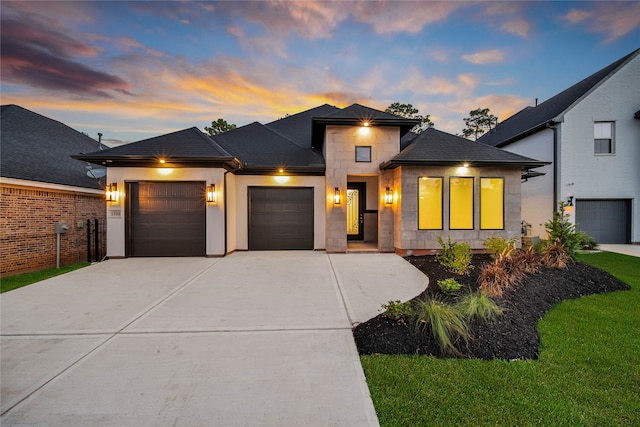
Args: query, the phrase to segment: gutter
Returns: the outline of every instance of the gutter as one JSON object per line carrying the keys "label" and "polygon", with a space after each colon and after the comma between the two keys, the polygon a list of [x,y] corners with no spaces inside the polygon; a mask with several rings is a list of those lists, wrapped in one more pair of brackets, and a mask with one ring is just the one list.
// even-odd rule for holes
{"label": "gutter", "polygon": [[558,172],[559,168],[558,163],[558,127],[557,127],[559,123],[552,121],[546,124],[546,128],[552,129],[553,133],[553,207],[552,211],[557,212],[558,208],[557,204],[558,200]]}

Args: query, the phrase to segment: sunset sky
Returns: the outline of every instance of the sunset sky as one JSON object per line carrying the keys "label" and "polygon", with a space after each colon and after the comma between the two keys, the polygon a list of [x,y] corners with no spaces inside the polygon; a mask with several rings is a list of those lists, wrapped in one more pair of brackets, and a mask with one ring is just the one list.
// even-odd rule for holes
{"label": "sunset sky", "polygon": [[486,106],[502,120],[526,106],[543,101],[640,46],[640,2],[407,2],[364,1],[342,2],[309,1],[175,2],[17,2],[1,1],[1,104],[16,104],[62,122],[95,138],[100,131],[111,145],[138,140],[194,126],[202,128],[220,117],[239,126],[258,121],[264,123],[326,103],[343,108],[355,102],[383,110],[392,102],[411,103],[434,121],[437,129],[459,134],[469,110]]}

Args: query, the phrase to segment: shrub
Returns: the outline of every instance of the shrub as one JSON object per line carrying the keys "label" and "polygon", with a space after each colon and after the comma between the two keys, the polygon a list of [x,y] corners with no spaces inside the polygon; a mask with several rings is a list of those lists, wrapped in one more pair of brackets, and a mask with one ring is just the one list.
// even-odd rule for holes
{"label": "shrub", "polygon": [[491,256],[491,257],[495,259],[506,252],[510,249],[516,249],[516,240],[517,239],[513,238],[507,241],[504,237],[488,237],[483,243],[483,245],[487,250]]}
{"label": "shrub", "polygon": [[462,285],[459,283],[453,278],[447,278],[449,279],[439,280],[438,279],[437,283],[439,287],[443,292],[448,293],[454,293],[461,289]]}
{"label": "shrub", "polygon": [[557,241],[547,244],[544,250],[542,257],[542,263],[547,266],[553,268],[565,269],[573,260],[565,248],[566,247]]}
{"label": "shrub", "polygon": [[557,211],[553,213],[553,219],[545,223],[545,228],[549,236],[547,246],[552,245],[559,245],[563,246],[565,252],[572,261],[574,259],[577,252],[580,248],[580,239],[574,225],[569,221],[569,215],[564,212],[567,206],[566,202],[559,202]]}
{"label": "shrub", "polygon": [[491,263],[484,265],[478,279],[480,289],[488,295],[494,297],[502,296],[504,290],[520,282],[524,276],[524,272],[517,259],[510,256],[502,255]]}
{"label": "shrub", "polygon": [[485,322],[490,321],[503,314],[502,309],[485,293],[481,291],[468,293],[460,297],[456,305],[457,310],[467,319],[476,319]]}
{"label": "shrub", "polygon": [[451,242],[449,235],[446,244],[440,236],[438,236],[437,240],[443,249],[437,253],[436,258],[441,265],[449,271],[458,274],[468,274],[473,267],[470,263],[472,256],[469,244],[465,242],[459,243]]}
{"label": "shrub", "polygon": [[592,250],[597,249],[599,245],[597,241],[590,235],[583,231],[577,231],[577,236],[579,244],[580,249],[587,250]]}
{"label": "shrub", "polygon": [[539,271],[541,264],[541,258],[540,253],[536,251],[534,247],[529,247],[528,249],[522,250],[517,251],[512,257],[512,262],[520,266],[524,273],[535,273]]}
{"label": "shrub", "polygon": [[382,308],[386,311],[383,314],[384,316],[397,321],[401,323],[405,324],[405,318],[413,316],[413,310],[411,301],[407,301],[403,303],[399,300],[390,301],[386,304],[382,304]]}
{"label": "shrub", "polygon": [[468,341],[470,334],[467,324],[464,318],[454,305],[448,304],[436,296],[426,300],[420,300],[417,304],[415,315],[415,326],[417,331],[424,333],[427,328],[430,328],[431,333],[438,343],[444,354],[449,353],[461,355],[454,344],[460,339]]}

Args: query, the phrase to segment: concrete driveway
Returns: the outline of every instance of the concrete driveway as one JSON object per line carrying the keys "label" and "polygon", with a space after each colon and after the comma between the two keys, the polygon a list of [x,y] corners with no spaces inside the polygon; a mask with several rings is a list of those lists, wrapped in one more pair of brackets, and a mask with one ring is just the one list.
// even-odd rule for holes
{"label": "concrete driveway", "polygon": [[327,254],[323,252],[244,252],[217,259],[195,258],[143,258],[108,261],[1,295],[1,425],[130,426],[374,426],[378,424],[352,336],[351,325],[377,315],[381,304],[391,299],[409,299],[427,287],[426,277],[401,258],[391,254]]}

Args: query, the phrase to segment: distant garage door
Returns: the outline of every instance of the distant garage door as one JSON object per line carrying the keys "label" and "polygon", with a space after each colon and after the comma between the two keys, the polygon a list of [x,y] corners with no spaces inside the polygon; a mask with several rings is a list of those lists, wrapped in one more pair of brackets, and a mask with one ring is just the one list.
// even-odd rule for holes
{"label": "distant garage door", "polygon": [[596,239],[599,243],[620,244],[630,243],[631,231],[631,205],[630,200],[625,199],[609,200],[586,199],[576,201],[576,222],[578,230],[584,231]]}
{"label": "distant garage door", "polygon": [[312,250],[314,246],[313,188],[307,188],[289,187],[285,188],[261,187],[249,187],[249,250]]}
{"label": "distant garage door", "polygon": [[206,221],[205,182],[133,182],[127,183],[128,219],[128,252],[130,256],[139,257],[180,256],[204,256],[206,252]]}

